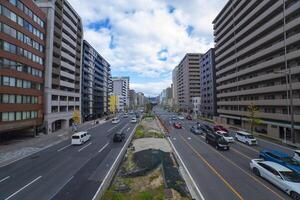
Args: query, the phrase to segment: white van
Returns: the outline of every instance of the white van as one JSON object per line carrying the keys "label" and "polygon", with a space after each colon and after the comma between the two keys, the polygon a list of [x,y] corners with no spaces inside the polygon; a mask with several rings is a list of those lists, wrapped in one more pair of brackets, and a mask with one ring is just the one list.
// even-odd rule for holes
{"label": "white van", "polygon": [[119,123],[120,119],[119,121],[119,118],[113,118],[112,120],[112,124],[116,124]]}
{"label": "white van", "polygon": [[246,144],[249,145],[257,145],[257,141],[253,136],[252,134],[242,131],[236,131],[235,134],[235,138],[236,140]]}
{"label": "white van", "polygon": [[77,133],[76,133],[72,135],[72,139],[71,144],[74,145],[79,145],[84,143],[90,139],[91,135],[86,132],[79,132]]}

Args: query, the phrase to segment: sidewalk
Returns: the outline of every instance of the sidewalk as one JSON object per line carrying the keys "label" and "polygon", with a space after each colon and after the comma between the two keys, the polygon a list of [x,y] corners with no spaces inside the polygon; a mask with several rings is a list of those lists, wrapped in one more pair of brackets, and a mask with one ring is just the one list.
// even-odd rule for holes
{"label": "sidewalk", "polygon": [[[41,134],[35,137],[30,137],[19,140],[12,140],[6,144],[0,145],[0,167],[7,165],[13,162],[33,154],[37,152],[59,143],[70,138],[73,133],[70,127],[66,129],[59,130],[49,134]],[[97,120],[100,122],[98,124],[94,124],[94,121],[89,121],[79,125],[78,130],[79,131],[87,130],[91,128],[99,125],[104,123],[106,119],[102,118]]]}

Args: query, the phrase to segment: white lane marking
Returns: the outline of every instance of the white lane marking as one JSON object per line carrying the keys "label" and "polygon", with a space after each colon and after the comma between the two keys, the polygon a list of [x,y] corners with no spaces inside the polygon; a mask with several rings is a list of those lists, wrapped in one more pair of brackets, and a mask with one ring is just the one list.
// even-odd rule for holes
{"label": "white lane marking", "polygon": [[68,183],[73,179],[73,176],[71,177],[60,187],[59,188],[49,199],[49,200],[53,198],[55,196],[56,196],[57,193]]}
{"label": "white lane marking", "polygon": [[81,151],[90,145],[92,144],[92,142],[83,147],[78,150],[79,153]]}
{"label": "white lane marking", "polygon": [[189,171],[183,161],[176,149],[171,140],[168,138],[169,141],[173,149],[177,155],[186,171],[192,182],[197,191],[200,196],[201,199],[204,200],[205,200],[204,196],[203,195],[198,187],[196,183],[192,177]]}
{"label": "white lane marking", "polygon": [[176,140],[175,136],[174,138],[173,136],[173,140]]}
{"label": "white lane marking", "polygon": [[203,135],[200,136],[205,139],[205,136]]}
{"label": "white lane marking", "polygon": [[128,127],[127,132],[130,130],[130,127]]}
{"label": "white lane marking", "polygon": [[111,168],[109,170],[101,183],[100,187],[99,187],[94,196],[92,199],[92,200],[96,200],[98,194],[102,188],[107,179],[114,167],[116,163],[121,155],[125,148],[127,148],[128,144],[126,143],[129,143],[128,140],[134,132],[137,126],[137,124],[134,129],[132,131],[130,135],[127,139],[127,140],[119,153],[117,157],[111,166]]}
{"label": "white lane marking", "polygon": [[24,189],[38,180],[43,176],[40,176],[38,177],[29,183],[24,186],[14,193],[10,195],[10,196],[3,200],[7,200],[11,198],[20,192]]}
{"label": "white lane marking", "polygon": [[100,153],[102,151],[109,145],[109,142],[107,142],[98,152]]}
{"label": "white lane marking", "polygon": [[0,183],[4,181],[9,178],[11,177],[9,176],[6,177],[1,180],[0,179]]}
{"label": "white lane marking", "polygon": [[65,149],[70,146],[72,145],[70,144],[68,145],[67,145],[57,150],[57,152],[59,152]]}
{"label": "white lane marking", "polygon": [[107,132],[109,132],[121,124],[118,124],[114,126],[107,130]]}
{"label": "white lane marking", "polygon": [[191,140],[191,137],[186,138],[189,140]]}

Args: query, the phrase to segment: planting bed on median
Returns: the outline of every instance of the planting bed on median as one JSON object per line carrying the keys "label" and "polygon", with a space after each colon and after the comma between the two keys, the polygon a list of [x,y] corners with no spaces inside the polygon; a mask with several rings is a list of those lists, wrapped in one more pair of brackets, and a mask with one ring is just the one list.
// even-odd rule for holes
{"label": "planting bed on median", "polygon": [[[107,200],[121,200],[125,199],[140,200],[161,200],[165,199],[186,200],[191,198],[185,183],[178,170],[178,165],[168,144],[156,123],[155,119],[151,119],[144,119],[136,130],[135,139],[130,147],[127,151],[126,155],[109,189],[105,193],[102,199]],[[156,133],[154,134],[148,134],[150,133]]]}

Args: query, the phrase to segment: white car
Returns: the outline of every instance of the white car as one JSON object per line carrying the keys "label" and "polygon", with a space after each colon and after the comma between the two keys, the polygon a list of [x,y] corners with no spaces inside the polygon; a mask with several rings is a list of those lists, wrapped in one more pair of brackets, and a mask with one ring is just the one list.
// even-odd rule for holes
{"label": "white car", "polygon": [[299,200],[300,198],[300,175],[294,171],[284,166],[274,162],[269,161],[265,161],[261,159],[252,159],[250,163],[250,167],[254,174],[263,178],[264,178],[288,194],[292,199]]}
{"label": "white car", "polygon": [[120,122],[119,118],[113,118],[112,120],[112,124],[116,124]]}
{"label": "white car", "polygon": [[124,113],[123,117],[124,115],[124,118],[127,118],[128,117],[128,113]]}
{"label": "white car", "polygon": [[252,134],[242,131],[236,131],[235,134],[235,138],[236,140],[246,144],[249,145],[257,145],[257,141],[253,136]]}
{"label": "white car", "polygon": [[234,143],[234,138],[227,133],[228,132],[222,131],[217,131],[215,132],[223,136],[224,139],[229,143]]}
{"label": "white car", "polygon": [[182,115],[178,116],[179,121],[180,120],[184,120],[185,119],[184,116],[180,116]]}
{"label": "white car", "polygon": [[77,133],[76,133],[72,135],[71,144],[74,145],[80,145],[84,143],[89,140],[90,140],[91,135],[86,132],[79,132]]}
{"label": "white car", "polygon": [[136,123],[137,121],[137,119],[136,118],[132,118],[131,121],[131,123]]}
{"label": "white car", "polygon": [[293,158],[298,161],[300,162],[300,150],[295,150],[294,153],[294,157]]}

